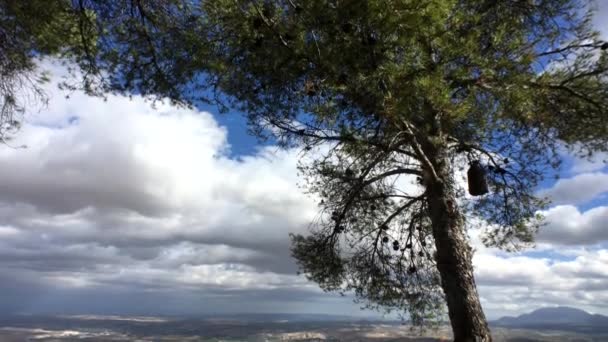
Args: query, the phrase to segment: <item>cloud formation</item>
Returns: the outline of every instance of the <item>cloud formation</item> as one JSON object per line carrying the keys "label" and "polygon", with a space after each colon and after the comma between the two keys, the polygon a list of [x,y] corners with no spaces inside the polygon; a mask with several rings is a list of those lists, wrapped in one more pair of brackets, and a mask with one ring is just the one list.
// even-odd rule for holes
{"label": "cloud formation", "polygon": [[507,315],[518,315],[540,307],[557,306],[571,306],[593,312],[606,314],[604,303],[608,302],[608,251],[603,244],[594,248],[584,246],[565,248],[545,243],[538,250],[514,254],[509,254],[479,246],[474,258],[476,280],[484,309],[491,318]]}
{"label": "cloud formation", "polygon": [[297,152],[270,147],[260,148],[256,154],[235,159],[230,157],[226,129],[219,126],[211,114],[157,103],[154,108],[141,98],[109,97],[106,101],[74,93],[69,100],[50,89],[52,102],[43,112],[29,117],[14,145],[28,145],[27,149],[2,148],[0,152],[0,206],[0,266],[5,275],[21,279],[38,279],[33,285],[74,289],[128,287],[142,291],[157,289],[177,289],[230,291],[279,290],[296,286],[299,290],[317,293],[317,289],[296,275],[297,268],[290,257],[288,233],[304,232],[316,213],[316,205],[296,185]]}
{"label": "cloud formation", "polygon": [[[297,267],[290,256],[288,232],[304,233],[316,213],[315,199],[304,195],[297,185],[298,151],[263,146],[250,156],[231,157],[227,128],[221,127],[210,113],[158,103],[155,109],[140,97],[109,96],[107,101],[73,93],[69,99],[51,89],[51,103],[43,112],[31,115],[13,145],[27,144],[27,149],[0,148],[0,250],[0,311],[4,312],[147,313],[292,312],[356,313],[359,308],[348,299],[321,293],[317,286],[296,275]],[[545,251],[556,245],[570,246],[558,260],[525,254],[510,255],[483,247],[475,234],[471,236],[478,251],[474,259],[484,306],[491,317],[530,310],[537,305],[560,304],[602,310],[594,306],[608,300],[605,271],[608,261],[602,242],[607,240],[608,210],[601,206],[583,212],[570,204],[595,199],[606,174],[597,172],[579,175],[555,184],[547,193],[565,204],[546,211],[549,224],[538,237]],[[573,196],[568,189],[586,189],[582,195]],[[514,299],[529,304],[514,304]]]}
{"label": "cloud formation", "polygon": [[593,23],[595,27],[599,30],[603,39],[608,40],[608,21],[605,19],[608,18],[608,2],[602,0],[598,0],[594,2],[594,4],[597,11],[595,15]]}
{"label": "cloud formation", "polygon": [[583,212],[573,205],[561,205],[549,209],[543,213],[547,221],[547,225],[541,229],[537,237],[537,241],[542,242],[546,242],[558,245],[593,245],[608,241],[608,206],[598,206]]}
{"label": "cloud formation", "polygon": [[608,192],[608,173],[595,172],[593,173],[586,173],[578,174],[570,178],[562,179],[558,180],[551,188],[541,191],[540,195],[546,196],[551,200],[553,204],[562,204],[566,203],[575,204],[583,204],[598,198]]}

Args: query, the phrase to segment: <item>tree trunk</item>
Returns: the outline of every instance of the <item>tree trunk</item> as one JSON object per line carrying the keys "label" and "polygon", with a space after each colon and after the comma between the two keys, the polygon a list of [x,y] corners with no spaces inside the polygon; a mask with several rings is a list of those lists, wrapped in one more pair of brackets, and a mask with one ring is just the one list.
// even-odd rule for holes
{"label": "tree trunk", "polygon": [[437,173],[439,180],[429,180],[426,187],[429,192],[428,203],[437,253],[436,258],[437,265],[441,278],[441,284],[447,301],[448,311],[455,342],[486,342],[491,341],[491,335],[479,299],[474,278],[472,259],[472,250],[467,241],[464,218],[458,207],[453,187],[453,177],[442,154],[435,150],[426,152]]}

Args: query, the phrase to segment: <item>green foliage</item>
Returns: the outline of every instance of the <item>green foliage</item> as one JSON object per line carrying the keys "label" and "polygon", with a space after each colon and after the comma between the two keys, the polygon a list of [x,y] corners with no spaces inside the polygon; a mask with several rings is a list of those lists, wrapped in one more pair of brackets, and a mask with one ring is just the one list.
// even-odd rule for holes
{"label": "green foliage", "polygon": [[302,260],[302,267],[308,271],[307,275],[308,279],[319,283],[324,290],[328,291],[332,291],[341,289],[345,274],[344,263],[339,254],[329,241],[319,241],[331,239],[324,236],[314,235],[305,237],[298,235],[292,235],[294,246],[293,254],[298,260]]}
{"label": "green foliage", "polygon": [[[45,73],[36,69],[35,59],[50,55],[74,56],[76,46],[93,45],[97,38],[94,31],[89,30],[85,32],[79,24],[80,17],[69,1],[65,0],[35,0],[27,1],[1,0],[0,5],[0,43],[2,47],[0,53],[0,142],[6,143],[19,127],[20,117],[24,110],[24,105],[33,98],[44,100],[45,96],[39,85],[49,80]],[[83,12],[83,16],[93,16],[94,12]]]}

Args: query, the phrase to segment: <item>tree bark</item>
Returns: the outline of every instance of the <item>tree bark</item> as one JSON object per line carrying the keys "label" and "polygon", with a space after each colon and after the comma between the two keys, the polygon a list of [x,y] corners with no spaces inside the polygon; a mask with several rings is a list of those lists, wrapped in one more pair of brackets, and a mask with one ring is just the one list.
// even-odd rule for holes
{"label": "tree bark", "polygon": [[438,179],[427,181],[428,203],[437,253],[436,258],[437,265],[441,278],[441,284],[447,301],[448,311],[455,342],[488,342],[492,340],[486,319],[479,300],[474,277],[472,261],[472,250],[469,245],[465,231],[465,220],[457,205],[453,184],[453,177],[446,160],[438,150],[434,149],[426,152],[435,169]]}

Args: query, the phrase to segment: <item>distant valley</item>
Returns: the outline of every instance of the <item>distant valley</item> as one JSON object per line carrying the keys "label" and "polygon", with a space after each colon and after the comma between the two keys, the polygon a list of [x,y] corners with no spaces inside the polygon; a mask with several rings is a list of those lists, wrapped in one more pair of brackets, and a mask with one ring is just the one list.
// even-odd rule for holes
{"label": "distant valley", "polygon": [[[448,325],[421,333],[397,321],[387,321],[369,320],[345,316],[276,314],[244,314],[201,317],[160,317],[83,315],[67,316],[45,316],[23,315],[0,317],[0,342],[29,341],[193,341],[234,342],[241,341],[395,341],[412,341],[425,342],[450,340],[450,330]],[[491,323],[494,338],[496,342],[569,341],[608,341],[608,316],[593,315],[581,310],[564,307],[539,309],[517,317],[504,317]]]}

